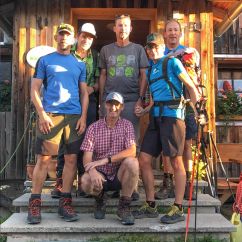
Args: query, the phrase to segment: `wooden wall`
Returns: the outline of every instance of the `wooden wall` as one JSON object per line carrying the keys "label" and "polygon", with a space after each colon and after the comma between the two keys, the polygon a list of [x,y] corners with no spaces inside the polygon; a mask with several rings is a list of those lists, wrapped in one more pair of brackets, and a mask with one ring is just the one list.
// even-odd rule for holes
{"label": "wooden wall", "polygon": [[[34,70],[29,67],[25,60],[25,56],[29,49],[38,45],[45,45],[56,46],[53,40],[53,36],[58,25],[62,22],[70,22],[70,18],[71,8],[153,8],[157,9],[157,28],[160,32],[164,26],[164,21],[172,17],[173,10],[183,14],[183,20],[181,20],[184,31],[183,43],[188,46],[196,47],[201,52],[201,58],[202,78],[203,82],[208,88],[209,99],[208,100],[208,108],[210,119],[209,128],[214,130],[215,126],[214,117],[214,81],[213,70],[214,66],[213,59],[213,18],[211,1],[201,0],[200,1],[186,0],[173,1],[169,0],[118,0],[58,0],[20,0],[15,2],[14,31],[13,56],[13,69],[12,108],[11,131],[10,139],[11,143],[11,151],[12,153],[22,136],[30,115],[30,81]],[[24,178],[26,159],[26,153],[28,140],[25,138],[12,163],[12,172],[8,178]],[[201,24],[201,29],[194,30],[191,26],[195,23]]]}
{"label": "wooden wall", "polygon": [[[58,25],[64,21],[69,22],[70,16],[70,2],[65,0],[40,0],[42,1],[34,0],[20,0],[15,2],[14,30],[13,55],[12,91],[12,109],[11,132],[11,151],[12,153],[20,140],[30,116],[30,84],[34,69],[29,66],[26,62],[25,57],[29,49],[39,45],[44,45],[55,46],[53,35],[55,32]],[[14,168],[8,178],[13,179],[23,178],[25,173],[26,153],[28,140],[25,138],[18,151],[15,158],[12,162]]]}

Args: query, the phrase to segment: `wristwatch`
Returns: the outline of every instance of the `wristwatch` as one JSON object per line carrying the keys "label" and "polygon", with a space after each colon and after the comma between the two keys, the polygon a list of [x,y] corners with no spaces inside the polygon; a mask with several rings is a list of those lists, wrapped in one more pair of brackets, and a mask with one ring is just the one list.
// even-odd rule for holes
{"label": "wristwatch", "polygon": [[109,156],[108,159],[108,164],[111,164],[112,163],[111,156]]}

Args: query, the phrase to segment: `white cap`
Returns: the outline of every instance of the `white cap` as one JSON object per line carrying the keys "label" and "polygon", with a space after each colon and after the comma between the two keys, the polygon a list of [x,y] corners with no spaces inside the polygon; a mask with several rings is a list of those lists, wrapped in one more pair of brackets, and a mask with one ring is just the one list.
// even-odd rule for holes
{"label": "white cap", "polygon": [[112,92],[108,94],[105,101],[107,102],[112,100],[116,100],[117,101],[121,104],[125,103],[124,102],[123,96],[119,93],[117,92]]}
{"label": "white cap", "polygon": [[84,23],[80,29],[79,28],[78,34],[82,33],[83,32],[88,33],[92,35],[93,35],[93,37],[97,38],[96,33],[96,31],[94,25],[91,23],[85,23],[85,25]]}

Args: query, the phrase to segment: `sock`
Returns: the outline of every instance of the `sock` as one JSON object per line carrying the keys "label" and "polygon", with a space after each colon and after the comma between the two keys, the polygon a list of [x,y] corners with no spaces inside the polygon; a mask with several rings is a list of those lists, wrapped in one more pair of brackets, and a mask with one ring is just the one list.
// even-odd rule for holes
{"label": "sock", "polygon": [[180,211],[181,211],[183,207],[182,208],[182,204],[180,204],[174,203],[174,205],[178,207]]}
{"label": "sock", "polygon": [[41,199],[41,194],[31,194],[31,199]]}
{"label": "sock", "polygon": [[156,202],[154,201],[146,201],[148,205],[152,208],[155,208],[156,204]]}
{"label": "sock", "polygon": [[173,178],[173,174],[169,173],[164,173],[164,177],[167,178],[171,178],[172,179]]}
{"label": "sock", "polygon": [[71,193],[61,193],[61,197],[68,198],[72,198]]}

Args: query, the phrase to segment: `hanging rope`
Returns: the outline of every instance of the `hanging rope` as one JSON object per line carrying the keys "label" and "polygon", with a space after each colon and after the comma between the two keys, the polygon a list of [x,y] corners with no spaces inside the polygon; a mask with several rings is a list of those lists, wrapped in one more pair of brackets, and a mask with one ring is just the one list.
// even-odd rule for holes
{"label": "hanging rope", "polygon": [[31,123],[32,117],[34,116],[34,112],[32,112],[30,116],[30,118],[25,129],[23,134],[15,150],[11,156],[2,169],[1,169],[0,174],[0,176],[8,165],[9,165],[13,158],[20,146],[20,145],[22,142]]}

